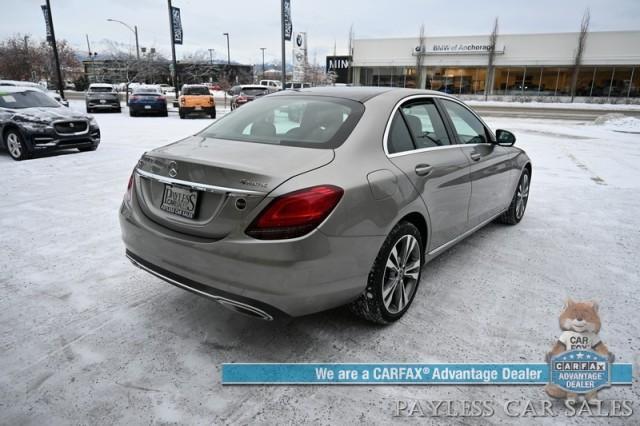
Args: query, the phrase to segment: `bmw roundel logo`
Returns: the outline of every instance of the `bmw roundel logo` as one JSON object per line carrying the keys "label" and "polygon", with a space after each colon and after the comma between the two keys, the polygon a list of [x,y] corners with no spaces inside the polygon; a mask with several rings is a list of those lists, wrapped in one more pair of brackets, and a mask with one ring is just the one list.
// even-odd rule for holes
{"label": "bmw roundel logo", "polygon": [[178,173],[177,165],[175,161],[173,161],[169,163],[168,168],[168,173],[170,177],[176,177]]}

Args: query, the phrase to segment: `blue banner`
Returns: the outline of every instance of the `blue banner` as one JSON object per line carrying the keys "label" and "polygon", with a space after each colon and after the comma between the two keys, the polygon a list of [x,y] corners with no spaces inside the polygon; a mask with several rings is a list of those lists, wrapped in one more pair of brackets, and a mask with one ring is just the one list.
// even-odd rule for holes
{"label": "blue banner", "polygon": [[[227,363],[222,365],[222,385],[243,384],[353,384],[380,385],[391,384],[414,385],[493,385],[502,384],[521,385],[541,385],[549,382],[549,365],[544,363],[534,364],[521,363],[433,364],[370,364],[348,363],[333,364],[329,363]],[[632,364],[615,363],[610,365],[610,383],[628,385],[632,384]]]}

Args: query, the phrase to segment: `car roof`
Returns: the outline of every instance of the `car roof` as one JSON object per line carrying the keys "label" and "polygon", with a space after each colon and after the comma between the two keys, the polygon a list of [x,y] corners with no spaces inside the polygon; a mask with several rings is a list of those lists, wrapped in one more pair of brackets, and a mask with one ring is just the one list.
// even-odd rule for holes
{"label": "car roof", "polygon": [[113,88],[113,85],[105,83],[93,83],[89,85],[90,89],[91,87],[104,88]]}
{"label": "car roof", "polygon": [[387,87],[361,86],[325,86],[321,87],[306,88],[283,91],[275,93],[269,96],[289,96],[298,94],[303,95],[324,96],[348,99],[363,103],[375,97],[385,93],[394,94],[399,98],[412,95],[437,95],[443,97],[453,97],[437,91],[430,90],[410,89]]}
{"label": "car roof", "polygon": [[243,85],[239,85],[235,87],[239,87],[243,89],[248,89],[252,88],[259,89],[265,89],[267,88],[263,85],[255,84],[247,84]]}

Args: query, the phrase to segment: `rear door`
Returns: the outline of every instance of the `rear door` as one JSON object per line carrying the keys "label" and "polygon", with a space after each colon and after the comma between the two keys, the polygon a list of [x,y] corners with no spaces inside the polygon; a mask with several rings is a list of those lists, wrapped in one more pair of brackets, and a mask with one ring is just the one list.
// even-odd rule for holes
{"label": "rear door", "polygon": [[446,128],[437,106],[433,99],[428,97],[420,97],[408,100],[401,105],[395,113],[388,133],[386,150],[391,161],[405,173],[421,196],[429,213],[431,225],[431,242],[426,251],[431,251],[449,242],[467,230],[468,206],[471,190],[469,179],[469,161]]}
{"label": "rear door", "polygon": [[512,194],[513,168],[511,164],[515,154],[513,150],[493,143],[493,137],[490,131],[474,113],[460,102],[447,99],[439,99],[440,103],[446,112],[462,149],[471,164],[469,169],[472,192],[469,207],[469,228],[474,227],[492,218],[507,206]]}

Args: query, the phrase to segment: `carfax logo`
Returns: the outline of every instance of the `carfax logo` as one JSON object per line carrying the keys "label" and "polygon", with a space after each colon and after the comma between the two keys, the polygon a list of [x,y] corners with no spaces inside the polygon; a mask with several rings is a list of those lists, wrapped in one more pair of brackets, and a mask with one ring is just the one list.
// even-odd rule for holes
{"label": "carfax logo", "polygon": [[578,302],[568,299],[565,304],[559,319],[559,324],[562,332],[551,351],[547,354],[546,359],[549,364],[549,383],[545,388],[548,395],[555,398],[575,401],[578,395],[583,395],[586,400],[591,403],[597,403],[597,390],[611,385],[610,365],[614,360],[614,356],[600,339],[599,334],[601,326],[597,303],[592,301]]}

